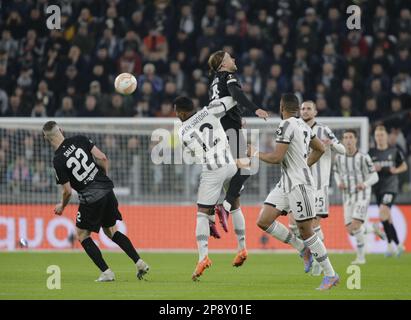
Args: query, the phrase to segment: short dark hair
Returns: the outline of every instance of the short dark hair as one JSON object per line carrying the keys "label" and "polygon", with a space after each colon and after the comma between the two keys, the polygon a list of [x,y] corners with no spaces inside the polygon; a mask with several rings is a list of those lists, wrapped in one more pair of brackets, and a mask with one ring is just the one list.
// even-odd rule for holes
{"label": "short dark hair", "polygon": [[43,126],[43,129],[42,130],[46,132],[50,131],[58,124],[54,121],[50,121],[46,122]]}
{"label": "short dark hair", "polygon": [[194,110],[194,106],[193,101],[189,98],[185,96],[178,96],[173,102],[173,106],[174,106],[176,111],[181,112],[190,112]]}
{"label": "short dark hair", "polygon": [[296,95],[292,93],[286,93],[281,96],[281,103],[283,107],[286,111],[291,113],[298,112],[299,108],[299,103],[298,99]]}
{"label": "short dark hair", "polygon": [[354,129],[346,129],[343,133],[343,135],[347,133],[352,133],[356,139],[357,137],[358,139],[358,134],[356,130]]}

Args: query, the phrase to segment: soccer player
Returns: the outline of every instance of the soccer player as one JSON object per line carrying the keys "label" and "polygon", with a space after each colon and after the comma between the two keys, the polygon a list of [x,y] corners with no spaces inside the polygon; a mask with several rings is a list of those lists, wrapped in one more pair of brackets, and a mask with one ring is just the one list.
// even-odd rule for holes
{"label": "soccer player", "polygon": [[[246,140],[241,130],[242,126],[242,119],[241,115],[244,109],[252,110],[259,118],[268,118],[268,113],[264,110],[257,107],[253,102],[249,100],[241,89],[240,83],[235,73],[237,69],[234,58],[228,53],[224,51],[217,51],[210,56],[208,62],[210,73],[213,77],[210,89],[210,102],[225,97],[230,97],[234,100],[236,105],[221,118],[221,123],[228,137],[232,154],[235,159],[244,160],[248,161],[246,154],[247,151]],[[240,193],[244,188],[244,184],[250,175],[250,171],[246,167],[242,167],[237,170],[236,175],[231,179],[222,205],[217,205],[215,209],[223,228],[227,233],[227,222],[228,214],[231,213],[235,232],[237,237],[239,253],[233,262],[233,266],[237,267],[241,266],[247,257],[247,253],[245,243],[245,220],[240,205]]]}
{"label": "soccer player", "polygon": [[[376,127],[374,134],[376,144],[376,148],[370,149],[369,153],[374,164],[375,169],[379,177],[378,183],[373,186],[373,192],[375,193],[379,210],[380,219],[384,228],[388,243],[388,249],[386,255],[391,256],[395,254],[400,257],[404,250],[404,245],[400,243],[392,219],[390,209],[394,202],[398,189],[399,183],[398,178],[398,174],[407,171],[407,166],[403,153],[396,147],[390,147],[388,144],[388,135],[385,127],[381,125]],[[397,248],[395,253],[392,242],[394,242]]]}
{"label": "soccer player", "polygon": [[[282,242],[288,243],[300,252],[300,255],[304,257],[305,271],[309,272],[312,262],[312,254],[322,268],[325,276],[318,290],[327,290],[339,283],[339,276],[334,270],[329,259],[324,244],[313,230],[312,221],[315,217],[315,184],[309,168],[318,161],[325,150],[324,146],[304,121],[298,118],[299,108],[298,98],[293,94],[285,94],[281,97],[280,108],[282,120],[277,131],[276,146],[273,152],[267,153],[256,151],[253,146],[249,146],[248,154],[268,163],[275,164],[281,164],[281,179],[267,197],[265,201],[257,222],[258,227]],[[287,214],[291,211],[299,229],[301,240],[297,237],[282,224],[276,220],[279,216]],[[308,152],[311,147],[311,153]]]}
{"label": "soccer player", "polygon": [[[313,222],[313,229],[321,241],[324,241],[324,236],[320,224],[320,220],[328,217],[329,212],[328,190],[330,179],[332,157],[331,150],[343,155],[345,154],[345,149],[344,145],[340,143],[329,127],[316,121],[317,112],[315,103],[312,101],[306,101],[301,104],[300,113],[301,117],[311,129],[316,136],[320,139],[325,147],[325,152],[315,164],[311,166],[311,172],[314,178],[315,194],[315,208],[316,216]],[[320,264],[314,259],[312,270],[313,275],[319,276],[322,272]],[[298,234],[298,229],[290,214],[290,228],[293,232]]]}
{"label": "soccer player", "polygon": [[[210,221],[214,226],[215,218],[214,208],[218,200],[225,183],[226,183],[234,176],[237,171],[237,167],[229,149],[229,144],[224,130],[220,122],[220,118],[224,115],[226,111],[235,106],[235,104],[232,98],[228,97],[214,101],[196,113],[192,100],[183,96],[175,98],[174,105],[177,117],[182,121],[182,125],[179,129],[179,136],[183,146],[185,154],[191,153],[203,166],[198,191],[197,208],[198,206],[196,225],[196,236],[199,255],[198,262],[192,276],[192,281],[197,281],[203,273],[205,269],[210,267],[212,263],[208,256],[208,239],[210,236]],[[211,233],[216,231],[211,228]]]}
{"label": "soccer player", "polygon": [[334,175],[337,187],[343,192],[343,197],[344,217],[346,228],[350,235],[355,237],[357,245],[357,257],[351,264],[365,264],[365,247],[364,249],[365,233],[364,222],[367,221],[367,212],[371,195],[371,186],[378,182],[378,175],[375,171],[373,163],[369,155],[359,152],[357,148],[357,134],[355,130],[351,129],[347,129],[343,134],[343,143],[346,149],[346,155],[336,155],[334,166]]}
{"label": "soccer player", "polygon": [[115,281],[115,275],[103,258],[100,250],[90,236],[92,231],[98,233],[101,227],[106,235],[122,249],[135,263],[137,271],[137,278],[141,280],[149,270],[149,266],[142,260],[127,236],[117,230],[116,221],[123,219],[118,209],[118,202],[113,191],[114,185],[107,175],[109,166],[107,157],[93,142],[86,137],[81,135],[65,138],[62,131],[55,121],[49,121],[43,125],[43,135],[55,150],[53,162],[57,184],[62,185],[62,198],[61,203],[57,204],[54,210],[56,215],[62,215],[64,210],[71,198],[72,188],[77,191],[80,203],[76,219],[76,227],[77,237],[87,254],[102,272],[97,282]]}

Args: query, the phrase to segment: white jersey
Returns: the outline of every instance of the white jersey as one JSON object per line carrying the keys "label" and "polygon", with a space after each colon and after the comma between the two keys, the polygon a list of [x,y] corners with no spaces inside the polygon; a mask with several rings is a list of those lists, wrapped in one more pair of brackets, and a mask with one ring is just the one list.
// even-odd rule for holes
{"label": "white jersey", "polygon": [[331,167],[332,159],[332,155],[331,148],[338,153],[345,154],[345,148],[339,141],[335,136],[328,126],[320,123],[315,122],[311,128],[314,134],[321,140],[326,138],[332,140],[333,147],[329,148],[327,147],[324,153],[316,163],[312,165],[310,169],[314,179],[316,190],[320,190],[324,188],[329,186],[330,182]]}
{"label": "white jersey", "polygon": [[339,182],[343,182],[346,188],[343,192],[343,197],[345,202],[348,198],[352,198],[356,201],[361,200],[369,200],[371,196],[371,187],[367,187],[366,189],[360,191],[356,189],[357,184],[365,182],[369,177],[369,176],[375,172],[374,166],[370,156],[357,151],[353,156],[341,155],[337,155],[334,164],[334,171],[337,184]]}
{"label": "white jersey", "polygon": [[291,192],[292,189],[298,185],[306,185],[314,187],[313,177],[307,164],[307,161],[310,141],[315,137],[310,127],[300,118],[291,117],[285,120],[282,120],[276,132],[277,134],[276,142],[290,144],[281,164],[281,178],[277,186],[283,190],[283,192]]}
{"label": "white jersey", "polygon": [[225,112],[236,105],[231,96],[214,101],[184,121],[179,129],[179,136],[184,148],[192,153],[196,159],[196,163],[201,163],[203,166],[203,170],[215,170],[229,164],[235,163],[232,157],[227,137],[225,132],[220,122],[220,118],[225,115]]}

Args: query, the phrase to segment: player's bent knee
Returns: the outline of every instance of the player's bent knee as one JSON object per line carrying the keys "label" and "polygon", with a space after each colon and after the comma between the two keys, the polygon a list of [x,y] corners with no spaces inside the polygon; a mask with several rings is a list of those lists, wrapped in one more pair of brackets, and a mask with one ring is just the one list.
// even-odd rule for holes
{"label": "player's bent knee", "polygon": [[103,233],[104,231],[105,235],[111,239],[112,239],[112,238],[117,230],[116,227],[117,226],[112,226],[114,227],[104,228],[103,229]]}

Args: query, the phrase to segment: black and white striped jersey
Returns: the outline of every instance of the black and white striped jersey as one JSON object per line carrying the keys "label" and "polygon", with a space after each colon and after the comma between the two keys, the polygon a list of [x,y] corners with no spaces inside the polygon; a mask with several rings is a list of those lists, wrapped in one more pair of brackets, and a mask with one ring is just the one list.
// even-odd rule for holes
{"label": "black and white striped jersey", "polygon": [[353,197],[357,200],[365,199],[369,199],[371,195],[371,186],[363,190],[357,190],[357,185],[360,183],[364,183],[369,177],[369,176],[375,172],[375,168],[370,156],[357,151],[353,156],[343,155],[337,155],[335,159],[334,168],[335,179],[337,183],[343,182],[346,188],[343,191],[343,196],[346,197],[348,196]]}
{"label": "black and white striped jersey", "polygon": [[311,128],[314,134],[321,140],[326,139],[330,139],[332,142],[332,147],[330,148],[327,147],[324,153],[321,157],[316,163],[311,166],[311,172],[313,176],[315,185],[317,190],[320,190],[330,184],[330,178],[332,162],[332,153],[331,149],[341,154],[345,154],[345,148],[339,141],[333,133],[329,127],[323,124],[315,122]]}
{"label": "black and white striped jersey", "polygon": [[281,164],[281,177],[277,186],[281,188],[285,192],[290,192],[296,185],[305,185],[314,186],[313,177],[307,163],[310,142],[315,136],[310,127],[300,118],[291,117],[287,119],[282,120],[276,132],[277,136],[276,141],[278,143],[287,143],[289,146],[285,156]]}
{"label": "black and white striped jersey", "polygon": [[194,155],[196,163],[203,165],[203,170],[215,170],[230,163],[235,163],[232,157],[227,137],[223,127],[220,122],[220,118],[226,114],[226,111],[236,105],[234,100],[230,97],[226,97],[218,100],[213,101],[210,105],[203,108],[184,121],[179,129],[179,137],[185,150],[190,152]]}

